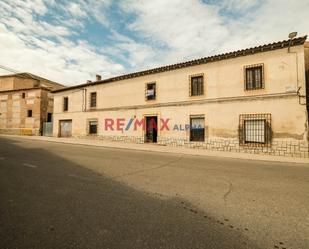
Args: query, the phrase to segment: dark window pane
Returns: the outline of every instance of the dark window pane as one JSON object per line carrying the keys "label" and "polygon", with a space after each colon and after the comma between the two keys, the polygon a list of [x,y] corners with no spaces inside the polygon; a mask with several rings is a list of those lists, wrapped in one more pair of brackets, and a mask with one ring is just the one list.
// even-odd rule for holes
{"label": "dark window pane", "polygon": [[197,76],[195,77],[191,77],[191,96],[195,96],[202,95],[204,94],[203,77],[204,76]]}
{"label": "dark window pane", "polygon": [[257,66],[259,67],[246,68],[246,90],[250,90],[261,89],[263,88],[263,67],[261,66]]}
{"label": "dark window pane", "polygon": [[146,99],[149,100],[155,100],[156,98],[156,83],[148,83],[146,87]]}
{"label": "dark window pane", "polygon": [[205,121],[204,117],[191,117],[190,120],[190,141],[204,141],[205,139]]}
{"label": "dark window pane", "polygon": [[90,96],[90,107],[96,107],[97,97],[97,93],[96,92],[92,92]]}
{"label": "dark window pane", "polygon": [[90,121],[89,124],[89,134],[97,134],[97,121]]}
{"label": "dark window pane", "polygon": [[63,102],[63,109],[64,111],[68,111],[68,97],[64,97]]}
{"label": "dark window pane", "polygon": [[47,122],[52,122],[52,113],[48,113],[47,118]]}
{"label": "dark window pane", "polygon": [[27,113],[27,117],[32,117],[32,110],[28,110]]}

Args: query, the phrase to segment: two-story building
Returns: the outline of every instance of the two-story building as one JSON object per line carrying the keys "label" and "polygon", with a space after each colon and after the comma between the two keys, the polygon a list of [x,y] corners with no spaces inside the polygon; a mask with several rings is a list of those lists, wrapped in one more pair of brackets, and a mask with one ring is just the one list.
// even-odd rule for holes
{"label": "two-story building", "polygon": [[308,95],[309,47],[305,36],[256,47],[143,71],[102,80],[98,76],[96,81],[53,91],[54,95],[54,136],[67,136],[88,137],[142,143],[151,142],[163,145],[182,146],[213,150],[301,157],[308,157],[308,108],[306,95]]}
{"label": "two-story building", "polygon": [[38,76],[30,73],[15,73],[17,74],[3,75],[0,76],[0,134],[29,135],[38,135],[42,134],[43,126],[43,122],[52,122],[53,108],[53,97],[50,91],[63,88],[64,86],[60,84]]}

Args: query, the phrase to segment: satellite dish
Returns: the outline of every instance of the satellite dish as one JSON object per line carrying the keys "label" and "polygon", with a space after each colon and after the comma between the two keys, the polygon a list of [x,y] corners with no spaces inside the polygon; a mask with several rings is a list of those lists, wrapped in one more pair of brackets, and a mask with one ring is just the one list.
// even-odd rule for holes
{"label": "satellite dish", "polygon": [[289,34],[289,38],[292,39],[296,37],[297,36],[297,32],[293,32]]}

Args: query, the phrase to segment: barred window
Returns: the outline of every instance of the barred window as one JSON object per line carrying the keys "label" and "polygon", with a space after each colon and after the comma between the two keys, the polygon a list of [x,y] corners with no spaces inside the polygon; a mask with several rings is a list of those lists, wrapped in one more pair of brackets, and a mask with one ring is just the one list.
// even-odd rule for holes
{"label": "barred window", "polygon": [[97,121],[95,120],[91,120],[93,121],[89,121],[89,133],[90,135],[94,135],[97,134]]}
{"label": "barred window", "polygon": [[200,76],[192,76],[190,79],[190,96],[199,96],[204,94],[204,79],[203,75],[198,75]]}
{"label": "barred window", "polygon": [[245,89],[248,90],[252,90],[263,89],[264,87],[264,72],[263,65],[261,64],[259,65],[257,65],[245,67]]}
{"label": "barred window", "polygon": [[90,92],[90,107],[92,108],[96,107],[97,103],[97,93],[96,92],[92,92],[91,94]]}
{"label": "barred window", "polygon": [[204,141],[205,139],[205,120],[204,116],[191,116],[190,119],[190,141]]}
{"label": "barred window", "polygon": [[156,98],[156,83],[147,83],[146,86],[146,92],[145,94],[146,100],[155,100]]}
{"label": "barred window", "polygon": [[239,141],[241,145],[270,145],[271,143],[272,132],[271,127],[271,114],[242,114],[241,116],[240,114],[239,127]]}

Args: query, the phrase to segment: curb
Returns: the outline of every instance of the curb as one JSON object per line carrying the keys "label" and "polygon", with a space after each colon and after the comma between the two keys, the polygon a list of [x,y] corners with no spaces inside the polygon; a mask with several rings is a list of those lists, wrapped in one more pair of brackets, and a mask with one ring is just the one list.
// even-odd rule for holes
{"label": "curb", "polygon": [[[131,150],[135,150],[152,152],[167,153],[179,154],[195,156],[216,157],[255,161],[278,162],[288,163],[307,164],[309,167],[309,159],[305,158],[285,157],[279,156],[263,155],[244,153],[225,152],[217,151],[213,151],[197,149],[187,148],[183,148],[164,146],[150,144],[146,146],[143,144],[126,143],[113,141],[87,140],[88,139],[64,138],[47,137],[37,136],[28,136],[8,135],[0,134],[0,137],[11,138],[15,138],[27,140],[48,142],[77,145],[90,146],[109,148]],[[94,141],[100,141],[101,143],[94,143]]]}

